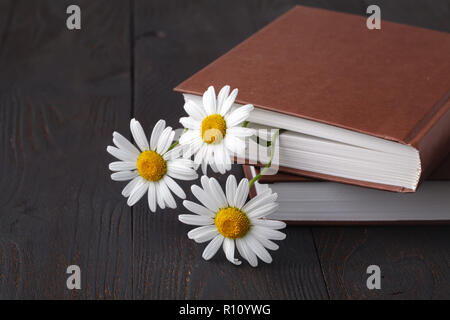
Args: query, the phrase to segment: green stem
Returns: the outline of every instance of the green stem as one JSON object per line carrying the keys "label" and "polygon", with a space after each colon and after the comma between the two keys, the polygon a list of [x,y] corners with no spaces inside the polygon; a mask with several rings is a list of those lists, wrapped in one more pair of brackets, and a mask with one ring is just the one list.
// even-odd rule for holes
{"label": "green stem", "polygon": [[269,162],[266,165],[257,176],[254,177],[249,183],[249,187],[251,190],[252,185],[262,177],[267,171],[271,166],[275,152],[275,148],[276,140],[280,134],[280,130],[277,130],[274,134],[271,141],[271,153]]}
{"label": "green stem", "polygon": [[[180,144],[179,140],[178,140],[174,142],[169,148],[167,152],[173,149]],[[185,133],[185,131],[186,133],[188,129],[185,129],[181,135]],[[181,136],[180,137],[181,139]]]}
{"label": "green stem", "polygon": [[178,140],[172,144],[169,148],[168,151],[172,150],[173,149],[177,146],[179,145],[179,140]]}

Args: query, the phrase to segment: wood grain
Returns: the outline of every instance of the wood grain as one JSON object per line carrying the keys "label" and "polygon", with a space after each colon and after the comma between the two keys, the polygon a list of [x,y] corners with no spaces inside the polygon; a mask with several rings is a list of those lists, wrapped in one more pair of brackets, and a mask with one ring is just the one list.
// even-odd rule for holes
{"label": "wood grain", "polygon": [[[130,82],[129,5],[122,1],[79,1],[82,11],[82,31],[69,31],[66,27],[66,8],[72,1],[22,1],[9,2],[8,8],[2,2],[2,22],[1,38],[0,68],[0,165],[0,299],[56,299],[131,298],[132,255],[131,220],[130,212],[120,195],[120,185],[110,182],[106,165],[111,160],[106,151],[113,130],[125,130],[131,107]],[[80,265],[82,274],[82,291],[69,291],[66,286],[66,268],[73,264]]]}
{"label": "wood grain", "polygon": [[[450,227],[381,227],[359,228],[346,227],[348,228],[314,228],[314,234],[326,281],[332,298],[337,299],[448,299],[450,295],[450,277],[448,273],[450,269]],[[381,270],[381,290],[369,290],[366,285],[366,281],[369,276],[366,272],[369,265],[378,265]]]}

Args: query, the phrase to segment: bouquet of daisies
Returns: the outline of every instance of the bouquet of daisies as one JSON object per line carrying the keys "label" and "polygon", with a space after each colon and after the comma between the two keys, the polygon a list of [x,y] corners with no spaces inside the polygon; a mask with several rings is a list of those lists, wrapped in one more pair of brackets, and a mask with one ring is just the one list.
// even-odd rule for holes
{"label": "bouquet of daisies", "polygon": [[244,178],[238,183],[232,174],[228,177],[224,191],[216,179],[207,177],[208,166],[214,171],[224,174],[231,169],[233,154],[243,154],[246,147],[245,139],[255,135],[254,130],[243,126],[253,109],[253,105],[246,105],[233,111],[232,106],[238,94],[237,88],[230,93],[230,86],[224,86],[216,97],[214,87],[209,87],[203,96],[202,106],[189,100],[185,102],[184,108],[188,116],[179,120],[185,129],[178,141],[174,142],[175,132],[172,127],[166,127],[165,120],[159,120],[154,127],[149,140],[138,120],[131,119],[130,128],[135,145],[119,133],[113,132],[113,142],[115,146],[108,146],[107,151],[118,160],[109,164],[109,169],[114,172],[110,177],[115,181],[128,181],[122,192],[123,197],[128,198],[127,205],[132,206],[146,195],[150,211],[156,212],[157,208],[176,208],[177,204],[173,195],[185,200],[186,194],[175,180],[198,180],[197,171],[201,165],[203,175],[200,180],[200,186],[192,185],[191,190],[199,203],[183,200],[183,206],[193,214],[184,214],[179,216],[180,222],[197,227],[188,233],[188,237],[198,243],[210,242],[203,251],[203,259],[210,260],[222,246],[227,259],[236,266],[242,263],[235,256],[236,248],[242,258],[256,268],[259,259],[270,264],[272,260],[269,250],[277,250],[279,246],[271,240],[283,240],[286,235],[278,230],[285,228],[285,223],[268,219],[269,215],[278,210],[277,195],[269,189],[248,201],[249,191],[253,182]]}

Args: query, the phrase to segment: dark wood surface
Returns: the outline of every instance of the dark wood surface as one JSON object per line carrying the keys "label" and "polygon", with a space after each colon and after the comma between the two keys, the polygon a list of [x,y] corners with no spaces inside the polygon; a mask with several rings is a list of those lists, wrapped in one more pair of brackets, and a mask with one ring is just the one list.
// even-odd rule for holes
{"label": "dark wood surface", "polygon": [[[111,140],[113,130],[129,132],[127,122],[130,115],[131,80],[130,76],[129,3],[117,1],[113,7],[108,0],[81,2],[86,32],[69,32],[66,27],[66,8],[72,1],[1,1],[1,24],[0,81],[0,171],[0,298],[54,299],[87,298],[132,298],[132,215],[121,195],[121,186],[111,182],[107,168],[110,159],[105,148]],[[82,271],[82,291],[68,291],[66,285],[66,268],[71,264],[79,265]]]}
{"label": "dark wood surface", "polygon": [[[123,184],[110,181],[107,165],[112,159],[105,150],[115,129],[129,136],[129,119],[134,116],[149,129],[162,117],[173,127],[179,127],[178,118],[183,114],[181,97],[171,91],[174,86],[298,3],[363,15],[371,1],[276,1],[262,0],[230,1],[96,0],[90,1],[0,0],[0,299],[7,299],[171,299],[337,299],[361,299],[450,298],[450,227],[289,227],[286,231],[288,236],[274,255],[274,263],[254,269],[246,265],[236,267],[228,263],[221,252],[209,263],[201,259],[203,247],[187,239],[186,233],[191,228],[177,222],[177,215],[184,212],[180,202],[177,210],[160,210],[155,214],[150,213],[144,200],[130,210],[120,194]],[[449,1],[406,1],[377,1],[384,19],[450,32]],[[65,25],[66,9],[69,4],[79,4],[82,10],[82,31],[68,31]],[[80,265],[82,272],[82,290],[70,292],[66,287],[66,267],[73,264]],[[366,289],[366,268],[373,264],[380,265],[382,273],[382,290]],[[241,178],[243,172],[237,165],[232,172]],[[182,183],[186,191],[191,183]]]}

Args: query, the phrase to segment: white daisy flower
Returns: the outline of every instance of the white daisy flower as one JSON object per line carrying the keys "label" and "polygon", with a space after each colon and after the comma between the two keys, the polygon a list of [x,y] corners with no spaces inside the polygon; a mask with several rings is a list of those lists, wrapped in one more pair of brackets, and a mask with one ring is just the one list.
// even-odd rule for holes
{"label": "white daisy flower", "polygon": [[222,174],[231,169],[231,157],[233,154],[242,155],[245,150],[245,138],[254,135],[254,129],[246,128],[242,127],[242,123],[247,120],[250,113],[253,109],[253,105],[249,104],[232,111],[231,108],[238,94],[238,89],[234,89],[230,95],[230,87],[226,86],[222,88],[217,98],[215,92],[214,87],[210,86],[203,96],[203,102],[201,106],[190,100],[186,100],[184,107],[189,117],[180,118],[180,122],[187,130],[180,139],[180,143],[189,157],[195,153],[194,161],[197,168],[201,163],[204,175],[209,164],[213,170]]}
{"label": "white daisy flower", "polygon": [[112,180],[117,181],[126,181],[131,180],[122,191],[122,195],[128,198],[127,205],[132,206],[140,200],[147,191],[148,195],[148,204],[151,211],[155,213],[157,204],[163,210],[166,206],[172,208],[176,208],[176,203],[172,193],[185,200],[186,195],[182,188],[173,180],[196,180],[198,176],[194,168],[193,160],[180,158],[181,151],[180,147],[169,150],[172,144],[175,133],[171,127],[167,127],[164,120],[158,121],[153,130],[150,140],[148,140],[140,123],[133,118],[130,123],[131,132],[135,142],[139,148],[137,148],[123,136],[115,131],[113,134],[113,141],[116,146],[108,146],[107,151],[121,161],[111,163],[109,166],[110,170],[116,172],[111,175]]}
{"label": "white daisy flower", "polygon": [[196,214],[180,215],[179,220],[185,224],[201,226],[188,232],[188,237],[199,243],[210,241],[202,255],[205,260],[211,259],[222,245],[227,259],[234,264],[239,265],[240,261],[234,257],[235,246],[243,258],[248,261],[251,266],[256,267],[258,263],[258,258],[267,263],[272,263],[272,258],[267,249],[278,250],[278,245],[270,240],[283,240],[287,236],[278,230],[286,227],[285,222],[264,219],[269,215],[277,210],[278,206],[276,202],[277,194],[269,190],[255,197],[246,203],[249,190],[249,183],[247,179],[242,179],[238,187],[234,176],[230,175],[226,181],[226,195],[216,179],[203,176],[201,182],[203,189],[195,185],[191,187],[193,194],[204,206],[186,200],[182,203],[187,209]]}

